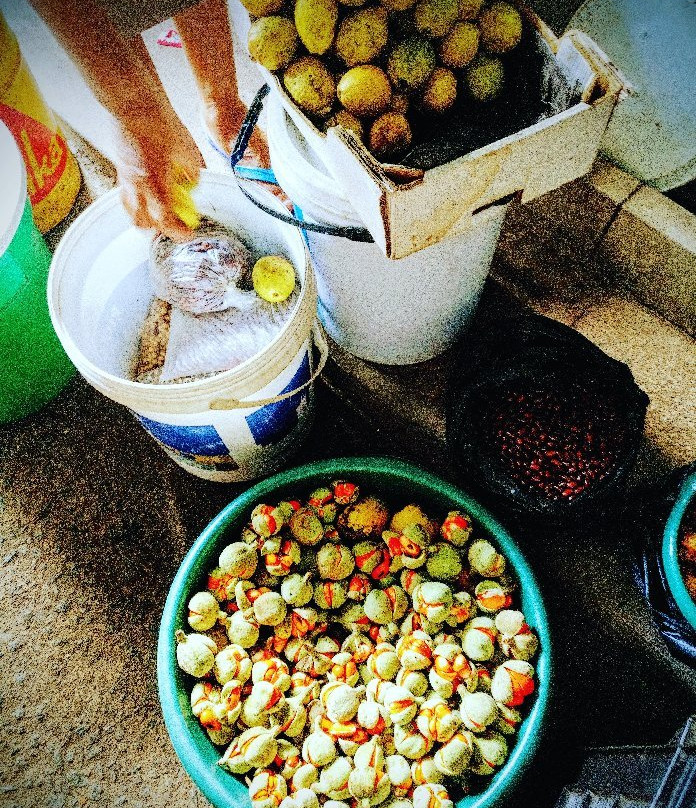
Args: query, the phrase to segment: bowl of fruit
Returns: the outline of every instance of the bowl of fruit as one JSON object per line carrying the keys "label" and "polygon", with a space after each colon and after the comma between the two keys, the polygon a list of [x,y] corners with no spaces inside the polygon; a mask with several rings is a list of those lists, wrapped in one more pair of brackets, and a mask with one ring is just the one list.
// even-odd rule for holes
{"label": "bowl of fruit", "polygon": [[191,778],[217,808],[236,806],[303,808],[359,806],[469,808],[495,804],[512,789],[539,743],[550,698],[552,663],[548,619],[535,577],[513,540],[492,516],[461,490],[410,464],[378,457],[322,461],[287,471],[255,485],[227,506],[202,532],[178,569],[164,608],[158,643],[158,686],[164,718],[174,748]]}
{"label": "bowl of fruit", "polygon": [[673,508],[665,525],[662,547],[662,562],[670,592],[679,610],[692,629],[696,632],[696,470],[683,481]]}

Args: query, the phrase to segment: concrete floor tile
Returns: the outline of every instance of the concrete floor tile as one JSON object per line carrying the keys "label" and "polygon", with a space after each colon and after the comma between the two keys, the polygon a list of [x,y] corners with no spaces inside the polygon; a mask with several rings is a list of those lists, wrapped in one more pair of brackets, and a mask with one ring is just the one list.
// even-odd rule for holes
{"label": "concrete floor tile", "polygon": [[630,298],[613,297],[602,303],[590,307],[588,311],[574,326],[613,358],[628,363],[637,382],[651,398],[646,422],[646,439],[666,456],[672,465],[680,465],[693,460],[696,455],[696,344],[682,331]]}

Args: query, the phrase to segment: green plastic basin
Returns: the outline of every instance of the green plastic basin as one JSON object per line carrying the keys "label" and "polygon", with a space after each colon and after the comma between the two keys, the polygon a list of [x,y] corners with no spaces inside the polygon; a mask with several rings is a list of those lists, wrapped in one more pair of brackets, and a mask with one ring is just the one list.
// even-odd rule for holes
{"label": "green plastic basin", "polygon": [[696,605],[691,598],[684,582],[679,563],[678,554],[680,526],[685,513],[690,504],[696,495],[696,472],[687,477],[683,483],[676,502],[668,518],[663,535],[662,556],[665,573],[670,591],[679,609],[692,628],[696,631]]}
{"label": "green plastic basin", "polygon": [[520,728],[505,765],[494,775],[485,791],[462,798],[457,804],[458,808],[480,808],[497,804],[509,793],[532,758],[540,740],[550,699],[552,674],[551,643],[547,614],[535,577],[515,542],[500,524],[472,498],[459,489],[413,465],[392,459],[366,457],[337,459],[313,463],[283,472],[255,485],[228,505],[202,532],[184,559],[171,586],[164,608],[158,640],[157,667],[159,694],[166,726],[174,748],[184,768],[209,801],[217,808],[251,808],[246,785],[216,764],[222,754],[210,741],[190,710],[190,678],[177,667],[174,637],[176,629],[190,630],[185,619],[188,599],[203,587],[208,571],[216,566],[219,553],[226,544],[236,540],[254,505],[260,502],[307,495],[318,483],[341,477],[357,482],[363,490],[381,494],[391,505],[414,501],[435,512],[445,514],[449,509],[459,508],[468,512],[477,524],[479,535],[488,534],[508,559],[520,582],[522,608],[529,624],[539,635],[541,650],[535,661],[538,684],[531,710]]}

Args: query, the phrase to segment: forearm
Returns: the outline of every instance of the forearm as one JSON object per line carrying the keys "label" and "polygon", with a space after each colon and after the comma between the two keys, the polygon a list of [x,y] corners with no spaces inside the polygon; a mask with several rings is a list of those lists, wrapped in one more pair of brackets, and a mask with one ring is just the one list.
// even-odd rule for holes
{"label": "forearm", "polygon": [[148,65],[143,63],[138,51],[113,25],[103,7],[92,0],[29,0],[47,23],[63,46],[78,66],[100,102],[116,117],[127,132],[137,129],[140,121],[155,120],[169,106],[165,94]]}

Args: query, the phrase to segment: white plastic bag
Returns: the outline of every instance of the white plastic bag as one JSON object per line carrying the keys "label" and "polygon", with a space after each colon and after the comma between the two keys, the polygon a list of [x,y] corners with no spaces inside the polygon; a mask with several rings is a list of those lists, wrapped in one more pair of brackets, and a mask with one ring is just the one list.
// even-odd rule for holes
{"label": "white plastic bag", "polygon": [[150,257],[150,273],[156,296],[187,312],[201,314],[221,311],[234,307],[249,307],[249,301],[247,291],[250,287],[250,279],[253,262],[251,253],[244,244],[231,233],[217,225],[206,221],[201,226],[192,240],[184,243],[176,243],[161,235],[153,241]]}
{"label": "white plastic bag", "polygon": [[168,347],[161,377],[162,382],[207,375],[232,369],[261,351],[276,337],[290,317],[298,296],[296,291],[285,301],[279,304],[268,303],[252,292],[240,292],[244,297],[244,305],[213,313],[195,315],[177,308],[172,308]]}

